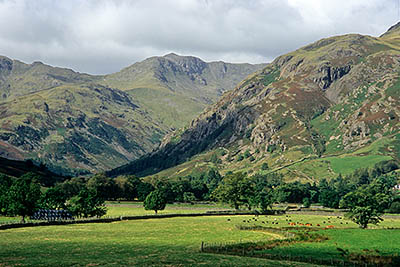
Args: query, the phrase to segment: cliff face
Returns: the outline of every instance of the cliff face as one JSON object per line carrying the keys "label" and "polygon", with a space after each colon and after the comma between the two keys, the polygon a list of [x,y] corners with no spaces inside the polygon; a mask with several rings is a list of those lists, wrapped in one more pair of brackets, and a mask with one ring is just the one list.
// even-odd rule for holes
{"label": "cliff face", "polygon": [[[170,165],[150,166],[156,171],[183,162],[199,152],[221,146],[239,153],[244,149],[265,152],[264,157],[271,157],[273,153],[297,152],[303,156],[314,156],[318,157],[340,153],[354,151],[384,136],[393,136],[399,132],[400,124],[399,96],[400,80],[400,43],[398,27],[394,27],[379,38],[354,34],[326,38],[287,54],[279,57],[261,71],[244,80],[233,90],[223,95],[221,99],[192,121],[189,128],[165,139],[158,151],[152,154],[150,158],[170,159]],[[137,173],[144,170],[140,161],[117,169],[115,173],[133,172]],[[143,158],[141,162],[145,162],[147,158]]]}

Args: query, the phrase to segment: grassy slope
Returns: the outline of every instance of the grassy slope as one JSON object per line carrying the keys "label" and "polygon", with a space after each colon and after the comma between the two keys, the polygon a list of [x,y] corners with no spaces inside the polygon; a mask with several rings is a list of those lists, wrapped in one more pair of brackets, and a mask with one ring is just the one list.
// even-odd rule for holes
{"label": "grassy slope", "polygon": [[157,90],[146,88],[139,88],[127,91],[137,102],[139,106],[148,111],[151,117],[162,124],[175,129],[181,128],[185,126],[194,118],[203,111],[206,106],[206,104],[186,96],[179,95],[166,91]]}
{"label": "grassy slope", "polygon": [[[283,154],[277,153],[271,157],[267,157],[264,153],[253,153],[255,160],[244,159],[241,161],[237,161],[237,157],[233,157],[233,161],[216,164],[209,162],[211,155],[215,153],[219,155],[221,150],[218,149],[206,152],[195,156],[190,160],[182,164],[162,171],[156,174],[159,177],[176,177],[189,175],[198,172],[205,171],[210,168],[217,168],[222,174],[228,171],[242,171],[250,173],[260,172],[271,172],[276,171],[285,175],[288,181],[295,179],[307,182],[317,181],[323,178],[332,178],[336,177],[340,174],[345,175],[352,173],[355,169],[372,167],[376,163],[386,160],[398,158],[400,150],[398,146],[400,137],[390,136],[378,140],[364,147],[353,152],[334,155],[327,155],[322,158],[312,157],[304,153],[299,150],[289,151]],[[262,171],[261,166],[263,162],[268,162],[269,170]],[[222,160],[227,158],[219,156]],[[283,158],[287,160],[279,160]],[[302,161],[303,158],[307,158]]]}
{"label": "grassy slope", "polygon": [[[345,175],[359,168],[370,167],[380,161],[391,159],[399,159],[400,150],[394,137],[400,128],[398,103],[399,99],[400,81],[397,71],[400,67],[395,59],[399,51],[398,40],[391,37],[379,38],[350,34],[324,39],[278,58],[262,71],[246,79],[234,90],[226,94],[215,104],[202,113],[186,131],[177,132],[174,140],[190,140],[175,144],[172,140],[171,145],[178,149],[183,148],[176,154],[185,154],[187,147],[194,147],[198,144],[209,143],[209,150],[187,159],[185,163],[160,172],[156,175],[163,177],[172,177],[188,175],[194,171],[216,166],[222,173],[229,171],[245,171],[250,173],[259,171],[264,162],[268,163],[271,171],[278,171],[284,174],[288,180],[317,181],[321,178],[332,178],[341,173]],[[230,156],[219,156],[222,161],[219,165],[208,162],[210,156],[218,151],[217,146],[223,146]],[[243,155],[246,150],[250,151],[254,159],[236,160],[239,154]],[[213,125],[222,125],[227,130],[218,135],[219,128]],[[323,76],[324,69],[329,67],[330,77]],[[145,175],[151,172],[140,170],[134,174]],[[167,150],[168,156],[180,158]],[[331,79],[328,85],[322,82]],[[273,152],[268,148],[275,145]],[[252,117],[251,110],[256,114]],[[127,168],[127,172],[134,170]]]}

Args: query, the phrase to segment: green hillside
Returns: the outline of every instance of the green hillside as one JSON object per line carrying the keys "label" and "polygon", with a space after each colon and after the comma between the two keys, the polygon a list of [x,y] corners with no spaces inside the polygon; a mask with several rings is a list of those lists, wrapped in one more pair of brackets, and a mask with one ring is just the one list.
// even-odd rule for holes
{"label": "green hillside", "polygon": [[242,81],[234,90],[227,93],[215,104],[209,107],[186,128],[177,132],[164,141],[160,149],[147,156],[109,172],[110,175],[132,173],[142,176],[156,174],[160,177],[172,177],[183,176],[217,167],[222,174],[229,171],[264,172],[280,172],[288,180],[316,181],[322,178],[333,178],[340,174],[347,175],[356,169],[370,167],[378,162],[391,159],[400,161],[400,108],[400,59],[400,25],[396,25],[380,37],[375,37],[352,34],[326,38],[279,57],[261,71]]}

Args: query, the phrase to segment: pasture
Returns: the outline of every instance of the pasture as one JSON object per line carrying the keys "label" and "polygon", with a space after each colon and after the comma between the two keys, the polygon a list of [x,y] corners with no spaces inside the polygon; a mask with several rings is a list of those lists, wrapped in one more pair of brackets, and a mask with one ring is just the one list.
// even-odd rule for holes
{"label": "pasture", "polygon": [[[122,201],[123,202],[113,201],[107,201],[106,204],[107,210],[107,214],[103,217],[110,217],[131,216],[150,215],[154,215],[154,211],[150,210],[145,210],[142,202]],[[173,204],[167,204],[165,210],[159,211],[158,214],[181,214],[200,213],[204,213],[208,211],[212,211],[231,210],[231,208],[227,205],[216,203],[203,203],[205,204],[197,203],[193,204],[187,203],[175,203]],[[0,224],[7,223],[16,223],[21,221],[21,217],[12,217],[0,216]],[[30,221],[28,217],[28,221]]]}
{"label": "pasture", "polygon": [[[213,266],[299,266],[298,264],[261,259],[200,253],[200,245],[203,240],[211,242],[242,242],[265,241],[276,237],[275,235],[263,232],[243,231],[236,229],[234,225],[227,221],[228,216],[214,217],[177,218],[126,221],[104,224],[89,224],[58,226],[51,226],[5,230],[0,232],[0,265],[6,266],[21,265],[30,266],[35,265],[56,266],[63,265],[68,266],[72,265],[83,266],[112,265],[119,266],[123,265],[136,266],[191,266],[196,265]],[[302,266],[310,266],[306,264]]]}
{"label": "pasture", "polygon": [[[292,213],[278,216],[225,216],[169,218],[125,221],[110,223],[97,223],[54,226],[47,226],[13,229],[0,231],[0,266],[29,266],[42,265],[47,266],[60,265],[95,266],[99,265],[164,266],[311,266],[307,263],[272,260],[253,257],[244,257],[200,252],[201,243],[226,244],[262,243],[285,239],[285,234],[268,230],[267,228],[281,229],[285,232],[300,232],[306,230],[325,236],[327,240],[320,242],[299,242],[277,246],[266,251],[271,255],[300,255],[313,258],[341,258],[340,248],[354,254],[372,253],[382,255],[395,255],[400,249],[400,216],[387,216],[382,223],[364,230],[339,214]],[[108,217],[153,214],[153,211],[145,211],[140,203],[128,203],[108,202]],[[162,213],[198,213],[210,210],[227,210],[226,206],[203,204],[178,204],[168,206]],[[244,227],[265,227],[265,230],[239,230]],[[256,253],[265,253],[265,251],[257,251]]]}

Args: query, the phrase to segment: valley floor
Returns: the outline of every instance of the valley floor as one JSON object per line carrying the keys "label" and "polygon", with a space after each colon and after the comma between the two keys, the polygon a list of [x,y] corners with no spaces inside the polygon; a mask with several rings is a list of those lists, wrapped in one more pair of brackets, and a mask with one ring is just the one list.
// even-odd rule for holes
{"label": "valley floor", "polygon": [[[134,266],[294,266],[311,266],[307,263],[271,260],[259,258],[235,256],[200,252],[201,243],[225,245],[224,244],[260,243],[285,238],[282,234],[269,230],[240,230],[239,227],[251,227],[258,226],[271,229],[282,229],[287,232],[303,231],[301,224],[312,224],[313,232],[327,237],[327,240],[319,242],[303,242],[274,247],[266,252],[273,255],[301,255],[313,258],[341,258],[341,249],[353,254],[367,254],[392,255],[400,251],[400,219],[396,216],[387,217],[379,226],[372,226],[368,229],[363,230],[341,216],[332,214],[318,215],[300,213],[275,216],[223,216],[172,218],[124,221],[109,223],[84,224],[57,226],[47,226],[13,229],[0,231],[0,266],[60,266],[95,266],[99,265]],[[143,210],[139,203],[115,203],[108,203],[110,216],[152,214]],[[162,213],[180,213],[200,212],[212,209],[218,210],[227,208],[222,206],[180,204],[168,206]]]}

